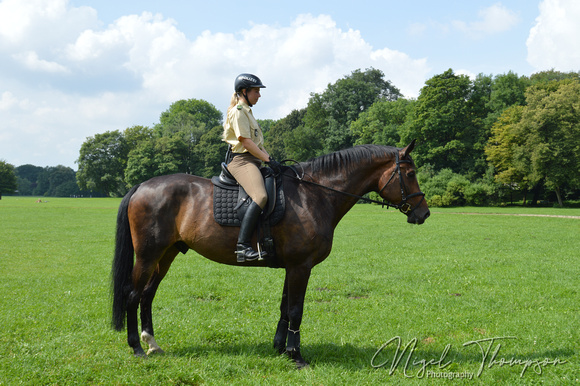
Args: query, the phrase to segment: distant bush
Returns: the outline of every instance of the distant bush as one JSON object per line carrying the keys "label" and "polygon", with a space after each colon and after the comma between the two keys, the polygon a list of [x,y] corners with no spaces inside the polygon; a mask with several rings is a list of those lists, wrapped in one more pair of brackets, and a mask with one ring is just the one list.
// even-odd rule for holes
{"label": "distant bush", "polygon": [[450,169],[443,169],[437,173],[433,173],[428,164],[419,174],[419,181],[422,191],[426,194],[426,198],[429,205],[437,207],[452,206],[461,206],[466,205],[479,206],[489,204],[492,200],[495,190],[494,184],[484,180],[480,180],[476,182],[472,182],[465,176],[454,172]]}

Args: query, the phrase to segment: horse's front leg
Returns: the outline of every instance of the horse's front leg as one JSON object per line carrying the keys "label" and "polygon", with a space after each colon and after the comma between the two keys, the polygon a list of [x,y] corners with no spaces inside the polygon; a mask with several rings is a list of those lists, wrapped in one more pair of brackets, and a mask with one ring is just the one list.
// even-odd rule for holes
{"label": "horse's front leg", "polygon": [[294,361],[299,369],[309,365],[302,357],[300,351],[300,327],[302,319],[305,295],[311,270],[310,266],[303,264],[302,266],[287,268],[286,274],[286,278],[288,290],[288,312],[289,322],[287,340],[286,352],[290,359]]}
{"label": "horse's front leg", "polygon": [[288,332],[289,323],[288,310],[288,276],[286,273],[284,284],[282,298],[280,308],[280,319],[278,323],[274,339],[274,347],[278,352],[280,354],[284,354],[286,351],[286,344]]}

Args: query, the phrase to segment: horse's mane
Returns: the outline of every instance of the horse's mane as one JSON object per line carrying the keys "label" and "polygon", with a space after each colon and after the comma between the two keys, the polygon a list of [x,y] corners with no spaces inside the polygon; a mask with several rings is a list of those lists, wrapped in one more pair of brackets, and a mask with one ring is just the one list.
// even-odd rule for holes
{"label": "horse's mane", "polygon": [[376,158],[393,158],[398,149],[394,147],[375,145],[361,145],[342,150],[315,158],[304,163],[304,166],[310,166],[312,173],[326,173],[340,169],[345,169],[350,170],[356,166],[368,165]]}

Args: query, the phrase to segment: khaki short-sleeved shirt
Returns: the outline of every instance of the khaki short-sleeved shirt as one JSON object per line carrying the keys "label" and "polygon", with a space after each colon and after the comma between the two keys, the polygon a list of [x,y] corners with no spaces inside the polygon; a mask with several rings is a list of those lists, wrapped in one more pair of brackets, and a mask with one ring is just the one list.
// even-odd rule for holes
{"label": "khaki short-sleeved shirt", "polygon": [[237,153],[247,152],[239,140],[240,137],[249,138],[262,150],[264,141],[262,131],[258,123],[254,117],[251,108],[246,104],[241,102],[229,111],[224,126],[224,131],[223,140],[232,146],[232,152]]}

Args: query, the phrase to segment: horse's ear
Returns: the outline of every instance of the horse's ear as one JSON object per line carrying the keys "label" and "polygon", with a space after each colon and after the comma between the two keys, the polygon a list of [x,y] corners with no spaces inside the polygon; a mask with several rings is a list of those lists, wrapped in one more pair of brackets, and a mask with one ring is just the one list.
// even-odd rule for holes
{"label": "horse's ear", "polygon": [[410,154],[414,148],[415,147],[416,139],[413,139],[411,143],[403,149],[403,158],[407,157]]}

